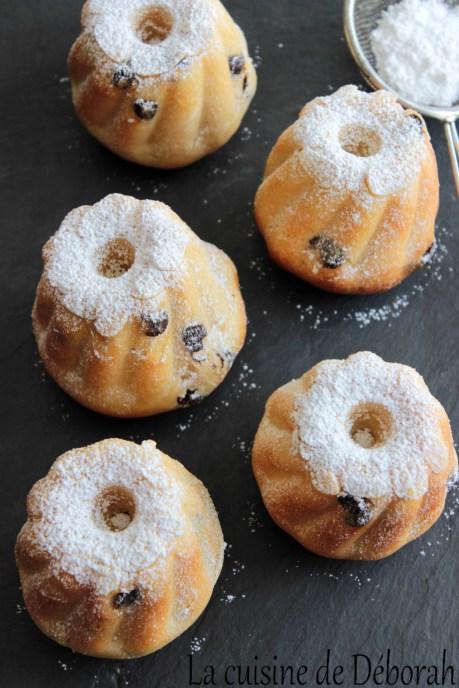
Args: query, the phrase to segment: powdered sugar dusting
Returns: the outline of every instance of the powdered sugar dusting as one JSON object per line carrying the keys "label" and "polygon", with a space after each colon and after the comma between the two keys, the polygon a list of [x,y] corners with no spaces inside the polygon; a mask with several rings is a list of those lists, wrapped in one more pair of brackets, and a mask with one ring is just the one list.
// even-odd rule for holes
{"label": "powdered sugar dusting", "polygon": [[[206,50],[215,29],[215,14],[214,5],[208,0],[162,0],[156,4],[149,0],[89,0],[86,9],[85,29],[93,31],[98,44],[108,57],[116,63],[128,64],[136,74],[144,76],[154,76],[168,73],[180,66],[187,67]],[[152,6],[166,10],[172,19],[172,26],[168,35],[162,40],[151,44],[143,41],[138,28],[143,16],[151,10]]]}
{"label": "powdered sugar dusting", "polygon": [[377,62],[377,68],[382,78],[400,94],[418,103],[441,106],[453,106],[459,99],[459,6],[452,7],[442,0],[404,0],[392,4],[383,12],[377,27],[371,34],[371,46]]}
{"label": "powdered sugar dusting", "polygon": [[[429,471],[439,472],[445,468],[448,458],[448,449],[444,442],[439,424],[441,409],[439,402],[430,394],[421,377],[414,369],[399,364],[387,363],[373,353],[361,352],[343,361],[331,360],[323,362],[318,368],[312,387],[296,399],[295,421],[297,425],[297,437],[300,453],[309,466],[315,488],[326,494],[338,494],[343,492],[362,497],[380,497],[394,495],[403,498],[418,498],[427,492]],[[382,444],[367,448],[352,439],[352,415],[355,409],[366,404],[381,405],[391,416],[390,431]]]}
{"label": "powdered sugar dusting", "polygon": [[[359,90],[356,86],[348,85],[329,96],[317,98],[307,105],[294,127],[294,134],[302,149],[299,156],[303,166],[312,173],[320,186],[333,189],[338,193],[349,191],[368,191],[377,196],[385,196],[400,190],[414,178],[427,149],[417,118],[413,118],[397,103],[394,95],[384,91],[368,93]],[[360,145],[364,148],[358,154],[350,152],[353,148],[357,149]],[[371,203],[371,196],[367,195],[367,200]]]}
{"label": "powdered sugar dusting", "polygon": [[194,637],[193,637],[190,643],[190,652],[193,656],[194,655],[202,651],[203,647],[207,641],[207,637],[206,636],[200,637],[196,636]]}
{"label": "powdered sugar dusting", "polygon": [[[91,207],[84,207],[70,213],[45,248],[45,274],[51,286],[59,290],[61,303],[75,315],[93,321],[98,332],[105,336],[113,336],[121,330],[131,316],[155,316],[160,308],[160,300],[165,289],[177,283],[183,269],[185,249],[190,240],[197,240],[190,229],[162,203],[150,201],[141,201],[114,193]],[[134,249],[134,262],[128,270],[114,279],[101,273],[100,268],[107,245],[118,239],[125,241]]]}
{"label": "powdered sugar dusting", "polygon": [[[95,586],[100,594],[107,594],[113,591],[128,591],[145,579],[149,580],[160,571],[161,565],[175,539],[181,535],[184,527],[180,510],[181,496],[179,485],[173,483],[164,469],[161,455],[153,441],[146,441],[141,446],[116,440],[108,440],[82,450],[72,450],[57,460],[46,477],[33,488],[32,495],[33,512],[26,527],[39,548],[50,554],[57,574],[63,571],[73,576],[81,583]],[[132,494],[135,501],[135,515],[128,528],[112,532],[98,515],[98,500],[105,489],[118,485]]]}

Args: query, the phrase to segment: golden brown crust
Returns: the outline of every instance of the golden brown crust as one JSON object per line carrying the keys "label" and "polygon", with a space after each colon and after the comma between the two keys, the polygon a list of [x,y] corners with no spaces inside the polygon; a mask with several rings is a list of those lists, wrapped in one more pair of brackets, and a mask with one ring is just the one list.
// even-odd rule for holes
{"label": "golden brown crust", "polygon": [[[61,304],[59,292],[49,284],[46,273],[47,247],[43,252],[45,268],[38,286],[32,314],[33,328],[40,356],[49,374],[71,397],[88,408],[107,415],[127,418],[153,415],[190,404],[209,395],[225,378],[245,341],[247,323],[244,303],[241,296],[236,268],[227,255],[212,245],[194,241],[187,248],[187,273],[176,287],[172,286],[165,292],[159,308],[167,313],[169,320],[166,331],[159,336],[147,336],[144,325],[138,317],[132,317],[118,334],[111,337],[101,336],[93,323],[72,313]],[[209,334],[218,327],[226,345],[204,346],[205,359],[193,357],[182,341],[183,330],[192,322],[201,323]],[[187,399],[188,387],[186,381],[191,379],[194,398]]]}
{"label": "golden brown crust", "polygon": [[[165,563],[152,586],[139,583],[140,601],[116,609],[114,602],[118,590],[106,595],[99,594],[96,586],[83,583],[58,567],[59,561],[52,555],[39,549],[34,539],[31,524],[38,516],[28,500],[28,520],[19,534],[16,546],[16,558],[25,604],[32,618],[42,632],[55,641],[83,654],[120,659],[145,655],[157,650],[173,640],[191,625],[200,615],[208,603],[223,563],[223,538],[217,514],[206,487],[177,461],[162,454],[163,466],[171,479],[179,483],[183,494],[182,509],[187,526],[183,534],[172,544]],[[130,444],[117,439],[118,443]]]}
{"label": "golden brown crust", "polygon": [[404,499],[393,497],[373,499],[372,519],[362,527],[353,527],[347,524],[345,511],[335,496],[319,492],[314,486],[307,464],[300,454],[298,444],[295,440],[296,425],[293,417],[296,397],[307,390],[312,383],[318,367],[317,365],[299,379],[291,382],[275,391],[268,400],[263,418],[257,432],[253,448],[252,460],[253,470],[265,505],[274,521],[306,548],[319,555],[339,559],[376,560],[386,557],[421,535],[432,526],[442,513],[446,497],[448,480],[457,469],[457,460],[447,413],[442,408],[439,423],[440,431],[448,448],[448,460],[444,469],[437,473],[430,471],[427,493],[418,499]]}
{"label": "golden brown crust", "polygon": [[[82,122],[94,137],[115,153],[132,162],[148,166],[163,168],[177,168],[187,166],[222,147],[237,131],[256,91],[257,75],[249,57],[245,37],[218,0],[211,1],[218,18],[218,29],[210,47],[202,57],[194,62],[186,79],[171,73],[170,78],[141,78],[135,88],[120,91],[112,83],[113,70],[107,71],[106,58],[91,33],[83,32],[72,47],[68,61],[75,109]],[[158,103],[158,112],[152,120],[146,121],[133,115],[133,104],[138,97]],[[228,66],[228,57],[242,54],[245,58],[244,72],[236,76],[232,75]]]}
{"label": "golden brown crust", "polygon": [[[350,191],[346,195],[324,192],[311,172],[307,171],[297,158],[302,146],[295,138],[293,124],[279,138],[267,160],[264,179],[257,192],[254,209],[258,226],[266,241],[269,254],[279,265],[317,287],[330,292],[353,294],[367,294],[383,292],[396,286],[422,264],[422,258],[435,241],[435,223],[439,202],[439,185],[436,159],[426,128],[422,129],[427,152],[418,174],[407,187],[388,196],[372,197],[371,204],[362,204],[357,194]],[[313,251],[308,250],[309,241],[321,234],[339,237],[339,244],[346,248],[346,265],[338,268],[319,267]]]}

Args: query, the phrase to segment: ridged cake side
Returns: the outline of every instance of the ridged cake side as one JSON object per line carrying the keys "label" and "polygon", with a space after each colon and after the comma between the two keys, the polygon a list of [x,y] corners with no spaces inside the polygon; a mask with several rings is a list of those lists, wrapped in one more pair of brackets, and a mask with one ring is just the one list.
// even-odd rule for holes
{"label": "ridged cake side", "polygon": [[[105,225],[100,221],[101,235],[86,251],[87,241],[83,239],[74,256],[75,275],[70,274],[61,261],[66,261],[62,251],[73,249],[73,238],[81,229],[84,216],[89,212],[98,213],[101,206],[108,213],[118,207],[122,224],[128,198],[114,195],[91,208],[73,210],[73,225],[69,229],[69,244],[60,242],[55,251],[56,238],[52,238],[44,250],[44,271],[38,287],[33,310],[33,327],[40,355],[48,372],[67,393],[85,406],[105,414],[123,417],[140,417],[195,404],[213,391],[225,378],[244,342],[246,331],[246,317],[236,269],[230,259],[216,247],[199,240],[175,214],[163,204],[130,200],[134,210],[133,231],[129,236],[136,248],[136,222],[141,222],[145,206],[160,211],[166,226],[174,227],[188,239],[181,247],[177,265],[171,257],[173,237],[159,233],[167,244],[150,253],[151,239],[147,236],[137,241],[146,247],[144,256],[138,248],[131,270],[137,270],[136,259],[140,265],[136,274],[128,272],[117,278],[101,277],[97,272],[97,258],[104,245]],[[87,231],[90,238],[94,237],[99,220],[98,214],[97,221],[91,218]],[[161,255],[162,269],[156,268],[153,262]],[[150,299],[151,289],[157,290]],[[147,222],[145,232],[151,231]]]}
{"label": "ridged cake side", "polygon": [[[204,18],[189,19],[187,29],[194,32],[180,61],[171,70],[167,55],[174,47],[174,34],[164,40],[163,54],[151,65],[152,69],[167,69],[164,73],[153,72],[138,74],[131,66],[142,52],[148,49],[141,41],[133,42],[131,59],[115,60],[102,49],[97,38],[97,28],[104,17],[91,12],[92,1],[88,0],[83,13],[83,31],[71,50],[68,63],[76,112],[89,131],[102,143],[114,152],[133,162],[161,168],[176,168],[190,164],[223,146],[238,129],[256,91],[257,79],[244,35],[218,0],[199,0]],[[181,12],[187,18],[192,8],[178,8],[182,3],[172,0],[166,4],[172,13]],[[201,33],[205,34],[204,46],[200,44]],[[123,31],[127,28],[117,26],[116,30]],[[185,30],[182,41],[188,36]],[[133,12],[138,2],[133,2]]]}
{"label": "ridged cake side", "polygon": [[[443,511],[449,480],[457,470],[457,460],[447,413],[433,397],[428,420],[432,429],[432,436],[443,459],[435,468],[429,467],[429,446],[413,445],[403,459],[408,466],[415,453],[420,463],[419,451],[425,450],[426,484],[413,498],[401,497],[390,490],[376,490],[377,496],[373,496],[379,473],[387,470],[390,477],[390,457],[375,470],[357,474],[355,466],[346,466],[348,447],[344,446],[331,458],[344,472],[344,478],[350,483],[357,481],[368,483],[362,494],[351,494],[345,491],[330,465],[328,474],[324,463],[329,447],[325,444],[321,452],[321,438],[303,435],[303,445],[299,440],[298,413],[298,400],[311,392],[323,363],[314,367],[301,378],[293,381],[275,391],[268,401],[253,447],[253,469],[266,507],[275,522],[308,549],[322,556],[341,559],[374,560],[387,557],[412,540],[420,536],[434,524]],[[334,423],[331,417],[326,421],[321,417],[316,417],[312,407],[307,415],[316,433],[334,433]],[[318,490],[314,469],[314,454],[308,452],[308,441],[322,458],[320,477],[322,484],[326,477],[329,488]],[[324,387],[324,398],[334,394],[332,389]],[[378,451],[356,446],[356,451],[365,452]],[[343,404],[343,422],[347,422],[347,410]],[[398,421],[396,417],[392,419],[395,426]],[[371,395],[365,401],[371,402]]]}
{"label": "ridged cake side", "polygon": [[[435,154],[422,118],[416,113],[405,111],[387,94],[355,94],[354,87],[344,87],[332,97],[314,100],[304,108],[298,121],[284,132],[275,145],[267,161],[264,179],[256,195],[255,212],[258,225],[273,259],[294,274],[327,291],[343,293],[378,293],[394,287],[423,263],[424,257],[435,242],[435,221],[439,203],[438,176]],[[329,99],[338,98],[332,131],[315,131],[327,125]],[[377,100],[376,112],[371,111],[372,98]],[[361,113],[362,101],[369,111]],[[376,152],[371,151],[373,135]],[[349,114],[347,99],[353,104]],[[339,142],[340,131],[344,139]],[[340,95],[340,91],[351,95]]]}
{"label": "ridged cake side", "polygon": [[[34,486],[28,497],[28,519],[18,536],[16,555],[26,607],[38,627],[52,639],[79,652],[95,656],[115,658],[136,657],[156,651],[179,635],[194,622],[207,605],[222,566],[224,543],[217,515],[206,488],[180,464],[158,451],[152,441],[140,446],[120,440],[106,440],[101,443],[66,453],[56,461],[48,475]],[[98,489],[127,489],[133,497],[136,511],[131,524],[125,530],[114,532],[98,521]],[[69,490],[81,501],[73,514],[73,498]],[[121,468],[117,472],[113,467],[113,456],[120,460]],[[100,461],[104,462],[104,473],[94,474]],[[125,480],[128,473],[135,477],[134,483]],[[66,497],[68,509],[60,508]],[[116,486],[111,485],[111,477],[116,477]],[[126,510],[126,506],[120,503],[119,508]]]}

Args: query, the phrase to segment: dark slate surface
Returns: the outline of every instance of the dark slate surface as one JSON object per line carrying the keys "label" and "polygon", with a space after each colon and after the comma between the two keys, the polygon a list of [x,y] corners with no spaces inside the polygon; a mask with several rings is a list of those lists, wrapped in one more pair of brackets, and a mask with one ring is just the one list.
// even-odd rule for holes
{"label": "dark slate surface", "polygon": [[[417,367],[450,414],[454,428],[459,428],[458,379],[459,304],[456,297],[457,207],[440,125],[429,124],[441,171],[440,253],[434,266],[416,274],[392,293],[374,298],[346,298],[322,294],[271,265],[254,227],[251,206],[269,148],[307,100],[349,82],[362,83],[344,43],[341,26],[341,3],[337,0],[227,1],[227,6],[244,29],[259,67],[259,91],[241,130],[222,151],[188,169],[171,173],[145,170],[121,161],[98,145],[77,122],[70,103],[65,59],[79,28],[80,0],[24,0],[13,2],[0,1],[0,31],[2,40],[0,134],[2,257],[1,419],[2,425],[0,524],[1,541],[0,686],[44,688],[104,687],[181,688],[190,685],[188,656],[193,650],[194,682],[202,680],[206,664],[216,667],[215,685],[302,685],[295,683],[244,679],[239,683],[224,682],[224,668],[231,664],[278,663],[309,666],[306,685],[319,685],[313,674],[331,648],[333,662],[344,665],[344,680],[338,673],[336,685],[353,686],[352,654],[365,653],[375,665],[389,648],[396,664],[440,663],[443,648],[451,662],[457,654],[459,543],[454,492],[449,498],[450,518],[444,518],[424,537],[385,562],[367,564],[328,561],[308,553],[276,527],[265,513],[249,466],[250,447],[268,394],[324,357],[343,357],[362,348]],[[32,338],[29,314],[41,268],[40,248],[72,207],[94,202],[111,191],[161,199],[172,206],[200,236],[226,249],[238,267],[250,319],[249,341],[226,382],[196,410],[175,412],[154,419],[122,422],[92,414],[70,400],[44,373]],[[229,547],[224,570],[209,608],[192,628],[166,649],[144,660],[123,662],[101,661],[73,654],[43,637],[23,609],[13,557],[14,539],[25,517],[25,495],[61,452],[111,436],[140,440],[151,437],[205,481],[217,505]],[[387,685],[381,673],[363,685]]]}

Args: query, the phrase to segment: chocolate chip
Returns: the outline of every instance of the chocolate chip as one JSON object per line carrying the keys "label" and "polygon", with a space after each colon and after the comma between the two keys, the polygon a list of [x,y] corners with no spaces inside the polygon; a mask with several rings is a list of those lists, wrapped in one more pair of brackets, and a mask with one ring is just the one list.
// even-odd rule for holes
{"label": "chocolate chip", "polygon": [[197,390],[192,390],[188,389],[185,396],[177,399],[178,404],[183,407],[190,407],[198,405],[202,401],[202,397]]}
{"label": "chocolate chip", "polygon": [[164,333],[167,329],[169,323],[169,319],[168,314],[163,310],[157,317],[153,317],[145,315],[142,316],[143,328],[145,334],[149,337],[155,337],[159,336]]}
{"label": "chocolate chip", "polygon": [[232,74],[236,76],[241,74],[245,66],[245,59],[243,55],[234,55],[229,57],[229,67]]}
{"label": "chocolate chip", "polygon": [[153,101],[142,99],[135,100],[133,105],[135,114],[140,118],[146,120],[152,120],[156,114],[158,109],[158,104]]}
{"label": "chocolate chip", "polygon": [[326,268],[335,269],[341,266],[345,260],[345,253],[343,248],[333,239],[317,235],[310,239],[309,244],[311,248],[318,249],[321,262]]}
{"label": "chocolate chip", "polygon": [[317,235],[310,239],[309,244],[312,248],[315,248],[319,246],[322,239],[320,236],[321,235]]}
{"label": "chocolate chip", "polygon": [[134,72],[126,65],[122,65],[114,72],[113,77],[113,82],[114,86],[122,90],[126,90],[132,86],[134,82],[137,82],[136,76]]}
{"label": "chocolate chip", "polygon": [[141,593],[139,589],[135,588],[129,592],[121,592],[116,595],[113,602],[114,607],[118,609],[124,607],[133,605],[141,600]]}
{"label": "chocolate chip", "polygon": [[363,527],[369,522],[372,516],[372,506],[370,501],[365,498],[357,498],[347,493],[344,493],[338,496],[338,501],[343,508],[347,511],[346,520],[347,525],[354,527]]}
{"label": "chocolate chip", "polygon": [[207,332],[204,325],[198,324],[192,324],[184,329],[182,335],[183,342],[190,353],[194,353],[203,350],[203,339],[207,336]]}

